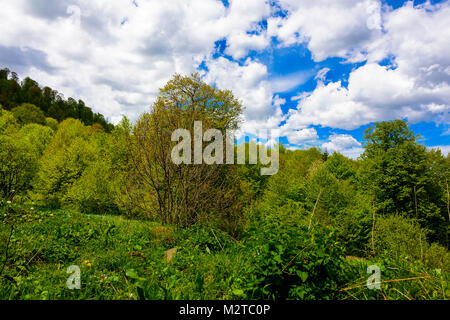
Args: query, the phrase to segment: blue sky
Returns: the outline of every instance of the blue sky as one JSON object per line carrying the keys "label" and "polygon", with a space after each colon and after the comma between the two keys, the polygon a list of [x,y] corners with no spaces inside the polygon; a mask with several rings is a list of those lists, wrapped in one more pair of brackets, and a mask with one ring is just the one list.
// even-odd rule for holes
{"label": "blue sky", "polygon": [[6,66],[23,76],[30,75],[39,82],[56,88],[65,95],[82,99],[96,111],[104,114],[115,123],[125,114],[133,120],[149,108],[163,85],[175,72],[183,74],[199,71],[205,81],[220,88],[231,89],[243,103],[245,108],[242,132],[262,139],[264,130],[280,135],[282,143],[292,150],[316,146],[355,158],[362,152],[363,131],[376,121],[386,121],[399,118],[408,120],[413,130],[420,134],[428,147],[439,147],[445,154],[450,151],[449,115],[450,107],[450,25],[450,7],[448,1],[348,0],[282,0],[274,1],[254,0],[238,1],[196,0],[186,1],[176,0],[163,2],[150,0],[118,1],[99,0],[92,3],[79,0],[20,0],[1,5],[0,22],[0,66]]}

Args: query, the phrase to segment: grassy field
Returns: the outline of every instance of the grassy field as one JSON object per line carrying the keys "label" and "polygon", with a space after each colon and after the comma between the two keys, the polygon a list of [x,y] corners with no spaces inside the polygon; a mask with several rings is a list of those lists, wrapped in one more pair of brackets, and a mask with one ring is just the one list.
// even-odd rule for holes
{"label": "grassy field", "polygon": [[[255,261],[254,250],[243,241],[238,242],[218,230],[203,226],[189,229],[177,229],[144,221],[125,219],[119,216],[104,216],[88,215],[66,210],[49,210],[26,207],[3,216],[0,225],[0,242],[2,255],[0,267],[4,266],[0,283],[0,299],[230,299],[253,298],[249,284],[251,278],[248,273]],[[445,299],[449,296],[448,271],[434,270],[413,264],[379,260],[384,276],[382,290],[368,290],[365,285],[366,269],[373,262],[353,257],[345,257],[346,283],[341,284],[341,289],[332,294],[335,299]],[[81,273],[81,289],[69,290],[66,283],[69,276],[66,269],[72,265],[80,266]],[[176,252],[170,259],[167,255],[167,250],[176,248]]]}
{"label": "grassy field", "polygon": [[[224,299],[234,297],[231,289],[236,280],[235,276],[244,264],[244,256],[239,251],[231,253],[227,239],[222,239],[222,243],[195,243],[185,238],[186,232],[143,221],[129,220],[116,216],[105,216],[85,215],[65,210],[42,211],[27,214],[15,224],[9,247],[5,270],[0,289],[0,299],[135,299],[139,298],[152,299]],[[70,275],[65,272],[70,265],[78,265],[81,270],[82,290],[69,290],[66,285],[66,280]],[[6,245],[10,230],[10,225],[1,223],[2,252],[6,252]],[[167,263],[166,251],[177,247],[177,254]],[[223,238],[227,236],[216,230],[215,235]],[[212,240],[217,241],[212,234]]]}

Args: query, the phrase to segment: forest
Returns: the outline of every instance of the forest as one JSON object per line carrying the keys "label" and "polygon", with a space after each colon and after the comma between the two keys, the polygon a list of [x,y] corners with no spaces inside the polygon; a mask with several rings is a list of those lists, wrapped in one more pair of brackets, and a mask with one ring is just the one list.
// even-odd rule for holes
{"label": "forest", "polygon": [[[449,299],[449,236],[450,228],[449,185],[450,158],[437,149],[427,149],[405,119],[373,123],[364,133],[364,152],[357,160],[316,148],[289,150],[279,143],[266,152],[279,151],[279,171],[273,175],[261,175],[262,164],[174,164],[170,152],[177,142],[171,140],[171,133],[179,127],[194,131],[194,121],[202,121],[204,129],[215,128],[223,132],[239,128],[244,107],[231,91],[210,86],[197,74],[186,76],[176,74],[161,90],[153,105],[134,122],[124,117],[118,125],[109,124],[101,114],[95,113],[80,100],[64,99],[63,95],[26,77],[19,85],[17,74],[4,69],[0,71],[0,299],[155,299],[346,300],[414,300]],[[80,287],[73,289],[68,287],[71,266],[77,266],[80,272]],[[372,288],[366,284],[373,268],[380,271]],[[253,141],[243,144],[248,151]]]}
{"label": "forest", "polygon": [[76,100],[70,97],[66,101],[63,95],[47,86],[42,88],[35,80],[27,77],[20,83],[17,73],[6,68],[0,70],[0,104],[4,110],[12,111],[17,120],[23,123],[35,123],[50,126],[47,122],[54,123],[54,119],[60,122],[65,119],[70,118],[78,119],[85,125],[89,126],[96,123],[102,126],[105,131],[110,132],[114,126],[106,121],[103,115],[99,113],[93,113],[92,109],[86,106],[82,100]]}

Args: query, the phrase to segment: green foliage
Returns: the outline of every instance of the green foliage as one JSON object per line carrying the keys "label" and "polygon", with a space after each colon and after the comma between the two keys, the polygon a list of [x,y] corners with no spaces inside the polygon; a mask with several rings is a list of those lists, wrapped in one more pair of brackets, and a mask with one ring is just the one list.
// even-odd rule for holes
{"label": "green foliage", "polygon": [[21,138],[27,141],[32,147],[36,152],[36,154],[40,157],[43,153],[45,149],[50,142],[54,132],[51,128],[42,126],[38,124],[32,123],[34,124],[29,124],[25,125],[20,129],[19,134]]}
{"label": "green foliage", "polygon": [[338,153],[334,152],[331,156],[328,156],[325,165],[328,171],[334,175],[336,179],[341,180],[347,180],[353,178],[356,174],[356,170],[355,165],[352,160],[349,159]]}
{"label": "green foliage", "polygon": [[[184,77],[177,75],[162,89],[151,113],[144,114],[134,126],[126,117],[114,129],[99,114],[94,114],[81,100],[63,99],[54,91],[26,77],[19,86],[17,76],[7,70],[0,70],[0,116],[0,285],[0,299],[448,299],[449,264],[448,235],[450,228],[448,181],[450,158],[435,150],[427,151],[404,121],[378,122],[366,131],[365,153],[359,161],[353,161],[336,152],[330,155],[317,149],[290,151],[280,145],[280,170],[275,176],[260,176],[261,164],[234,166],[201,166],[175,165],[170,161],[171,129],[183,127],[192,130],[192,120],[202,120],[205,128],[214,127],[222,130],[238,128],[242,107],[230,91],[217,89],[203,83],[198,75]],[[72,290],[66,288],[66,267],[79,264],[82,272],[82,290]],[[365,287],[367,266],[378,265],[382,272],[382,290],[370,290]],[[165,257],[168,251],[175,254],[169,262]],[[159,226],[154,220],[168,224]]]}
{"label": "green foliage", "polygon": [[46,126],[50,127],[52,130],[57,131],[58,127],[58,122],[57,120],[50,117],[47,117],[45,120]]}
{"label": "green foliage", "polygon": [[[117,213],[122,212],[119,208],[123,203],[119,190],[124,178],[124,161],[125,156],[123,135],[118,128],[114,134],[105,134],[102,130],[84,126],[79,120],[67,119],[60,124],[58,130],[54,135],[41,158],[40,163],[40,168],[34,183],[35,188],[34,199],[44,204],[56,207],[65,206],[76,209],[81,212],[102,214],[109,213]],[[47,130],[52,131],[48,126]]]}
{"label": "green foliage", "polygon": [[409,217],[418,219],[422,227],[429,230],[429,239],[443,243],[448,241],[446,234],[447,207],[444,198],[445,191],[443,182],[447,179],[444,172],[448,172],[448,165],[440,153],[428,152],[424,146],[416,142],[417,138],[409,129],[406,122],[398,120],[391,122],[376,123],[373,128],[369,128],[365,135],[366,143],[361,169],[358,174],[361,187],[369,193],[374,195],[375,199],[377,212],[384,214],[405,214]]}
{"label": "green foliage", "polygon": [[375,157],[381,153],[384,153],[391,149],[406,143],[415,143],[419,137],[414,134],[409,128],[407,123],[402,120],[389,121],[377,122],[366,130],[364,135],[365,143],[364,142],[365,151],[364,156],[371,158]]}
{"label": "green foliage", "polygon": [[[450,279],[450,273],[440,268],[430,269],[415,261],[410,261],[403,259],[397,259],[390,256],[380,256],[369,260],[361,259],[348,259],[350,263],[347,274],[348,278],[348,282],[346,286],[340,290],[338,299],[373,300],[447,300],[450,293],[450,288],[448,284]],[[367,268],[374,265],[379,266],[381,273],[381,289],[371,290],[366,287],[366,280],[370,274],[367,273]]]}
{"label": "green foliage", "polygon": [[0,108],[0,134],[7,133],[15,130],[18,126],[18,124],[16,119],[12,113],[6,110],[4,110]]}
{"label": "green foliage", "polygon": [[47,124],[46,123],[45,116],[44,112],[34,105],[28,103],[24,103],[19,106],[12,109],[12,112],[18,121],[22,124],[26,124],[35,123],[43,125]]}
{"label": "green foliage", "polygon": [[27,141],[20,139],[16,136],[0,135],[0,199],[9,197],[14,193],[21,192],[28,189],[31,181],[38,167],[38,159],[37,155],[34,151],[34,146]]}
{"label": "green foliage", "polygon": [[72,202],[75,206],[75,208],[81,212],[103,214],[110,213],[108,214],[119,213],[119,210],[116,204],[113,200],[113,196],[110,185],[112,173],[107,163],[100,161],[94,161],[84,170],[79,179],[75,181],[68,191],[66,197],[67,201]]}
{"label": "green foliage", "polygon": [[387,253],[397,258],[402,257],[407,257],[410,259],[419,260],[423,254],[423,247],[426,242],[426,232],[420,228],[417,224],[401,216],[389,216],[387,217],[381,217],[377,218],[375,226],[375,251],[381,253]]}
{"label": "green foliage", "polygon": [[[215,241],[214,235],[197,227],[191,231],[198,235],[191,238],[187,230],[182,232],[175,237],[175,243],[159,242],[152,230],[162,227],[147,222],[108,216],[90,216],[66,210],[32,210],[25,206],[21,211],[21,218],[14,221],[15,227],[12,238],[8,263],[4,273],[5,277],[0,277],[0,299],[191,299],[216,299],[233,298],[231,288],[248,262],[243,253],[218,230],[213,230],[226,248],[208,251],[204,244]],[[66,268],[71,265],[78,265],[81,269],[82,290],[69,290],[66,286],[67,277]],[[164,251],[171,248],[167,245],[174,245],[180,249],[172,263],[164,263]],[[10,229],[2,220],[4,214],[0,215],[0,245],[4,245]]]}
{"label": "green foliage", "polygon": [[260,212],[261,217],[253,223],[248,231],[249,235],[248,241],[252,256],[252,263],[246,271],[246,277],[242,288],[249,299],[332,299],[342,280],[342,275],[345,269],[343,257],[343,248],[336,242],[336,238],[332,231],[328,230],[315,229],[309,230],[301,225],[294,219],[284,219],[278,214],[269,214],[265,212]]}
{"label": "green foliage", "polygon": [[189,226],[201,221],[219,220],[232,233],[237,232],[242,204],[240,196],[240,184],[236,166],[217,164],[205,164],[175,163],[171,155],[177,143],[172,140],[172,134],[179,129],[185,129],[193,138],[195,122],[200,121],[204,131],[214,128],[224,134],[227,129],[238,129],[242,108],[240,103],[229,90],[221,90],[204,83],[198,73],[187,76],[176,75],[162,88],[150,112],[142,114],[133,127],[133,134],[127,138],[128,174],[124,188],[129,197],[127,205],[135,210],[139,209],[151,219],[159,222]]}
{"label": "green foliage", "polygon": [[95,149],[88,141],[89,135],[87,130],[79,120],[68,119],[61,123],[59,129],[54,136],[44,153],[41,159],[41,167],[38,173],[35,187],[38,192],[39,198],[48,204],[59,205],[61,201],[65,201],[67,196],[68,191],[72,186],[74,182],[80,178],[84,171],[93,160],[95,156]]}
{"label": "green foliage", "polygon": [[377,220],[375,230],[375,248],[376,252],[393,257],[396,259],[404,258],[410,261],[418,261],[432,268],[448,267],[450,264],[450,253],[444,248],[436,243],[430,245],[426,240],[427,231],[422,229],[418,224],[411,220],[400,216],[391,216],[387,217],[381,217]]}
{"label": "green foliage", "polygon": [[[94,112],[81,100],[76,101],[73,97],[65,100],[63,95],[49,87],[42,87],[35,81],[27,76],[20,84],[17,74],[6,68],[0,70],[0,104],[7,110],[16,109],[15,115],[20,118],[22,123],[33,123],[46,124],[46,117],[50,117],[59,121],[69,118],[75,118],[81,120],[85,125],[100,124],[108,133],[115,127],[106,121],[103,115]],[[54,129],[56,123],[52,122],[50,126]],[[24,104],[28,106],[24,109]],[[35,106],[33,109],[29,105]],[[43,119],[42,114],[45,115]]]}

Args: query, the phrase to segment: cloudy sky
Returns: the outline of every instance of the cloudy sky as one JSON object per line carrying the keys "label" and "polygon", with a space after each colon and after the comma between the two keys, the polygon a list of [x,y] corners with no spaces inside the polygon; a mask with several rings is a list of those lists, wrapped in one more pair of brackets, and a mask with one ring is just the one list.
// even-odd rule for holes
{"label": "cloudy sky", "polygon": [[450,149],[450,1],[358,0],[283,0],[275,1],[253,0],[166,0],[0,0],[0,67],[8,67],[23,77],[28,76],[69,96],[80,99],[114,123],[125,115],[135,120],[141,112],[148,110],[159,90],[175,73],[187,74],[198,71],[207,82],[220,88],[232,89],[245,107],[243,130],[248,134],[259,135],[261,129],[277,130],[284,144],[292,149],[317,146],[355,158],[361,153],[363,131],[374,122],[399,118],[408,120],[414,130],[422,135],[424,144],[430,147],[440,147],[446,154]]}

